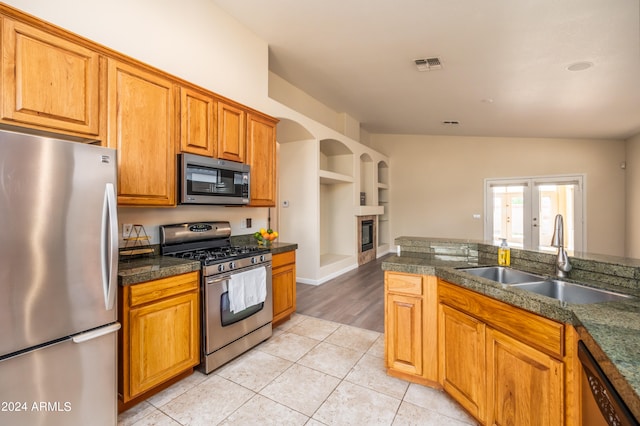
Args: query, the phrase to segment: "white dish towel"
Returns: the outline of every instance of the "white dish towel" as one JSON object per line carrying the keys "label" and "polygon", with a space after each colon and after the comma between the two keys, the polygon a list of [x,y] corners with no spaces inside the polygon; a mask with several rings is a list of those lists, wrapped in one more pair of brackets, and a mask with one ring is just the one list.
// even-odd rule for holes
{"label": "white dish towel", "polygon": [[230,305],[230,311],[233,313],[239,312],[247,308],[265,301],[267,292],[266,285],[266,269],[263,267],[258,268],[243,272],[232,274],[229,281],[228,294]]}

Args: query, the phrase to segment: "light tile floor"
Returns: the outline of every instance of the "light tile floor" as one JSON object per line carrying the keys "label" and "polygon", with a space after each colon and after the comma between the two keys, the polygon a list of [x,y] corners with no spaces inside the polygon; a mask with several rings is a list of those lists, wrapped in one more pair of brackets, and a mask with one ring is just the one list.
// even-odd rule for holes
{"label": "light tile floor", "polygon": [[273,337],[207,376],[197,372],[120,415],[117,424],[127,426],[166,425],[432,425],[476,425],[475,421],[443,392],[387,376],[384,367],[384,336],[379,333],[302,315],[296,313],[291,320],[274,329]]}

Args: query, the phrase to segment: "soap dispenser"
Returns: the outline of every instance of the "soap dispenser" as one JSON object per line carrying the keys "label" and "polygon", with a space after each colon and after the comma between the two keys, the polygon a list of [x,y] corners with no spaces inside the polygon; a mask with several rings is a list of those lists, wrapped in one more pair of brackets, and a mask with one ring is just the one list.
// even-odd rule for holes
{"label": "soap dispenser", "polygon": [[510,249],[507,243],[507,240],[503,238],[501,243],[498,249],[498,264],[501,266],[509,266],[510,264]]}

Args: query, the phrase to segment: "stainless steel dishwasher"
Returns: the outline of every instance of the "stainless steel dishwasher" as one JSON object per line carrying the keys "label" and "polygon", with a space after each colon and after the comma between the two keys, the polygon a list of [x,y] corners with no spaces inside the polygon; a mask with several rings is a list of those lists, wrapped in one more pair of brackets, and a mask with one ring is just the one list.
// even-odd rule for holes
{"label": "stainless steel dishwasher", "polygon": [[578,356],[583,368],[583,373],[581,378],[582,396],[582,426],[636,426],[640,424],[627,407],[611,384],[593,356],[581,340],[578,344]]}

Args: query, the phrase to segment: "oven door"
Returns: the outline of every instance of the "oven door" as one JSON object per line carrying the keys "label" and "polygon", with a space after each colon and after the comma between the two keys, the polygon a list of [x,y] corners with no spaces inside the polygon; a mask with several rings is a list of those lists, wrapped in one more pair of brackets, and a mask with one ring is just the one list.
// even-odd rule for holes
{"label": "oven door", "polygon": [[259,267],[266,267],[266,284],[267,294],[264,302],[247,308],[243,311],[232,313],[229,308],[228,286],[231,273],[227,274],[205,277],[205,307],[204,311],[205,337],[205,354],[209,354],[221,348],[255,330],[271,322],[273,317],[272,298],[272,269],[271,264],[262,264],[258,266],[244,269],[235,272],[245,271]]}

